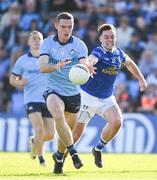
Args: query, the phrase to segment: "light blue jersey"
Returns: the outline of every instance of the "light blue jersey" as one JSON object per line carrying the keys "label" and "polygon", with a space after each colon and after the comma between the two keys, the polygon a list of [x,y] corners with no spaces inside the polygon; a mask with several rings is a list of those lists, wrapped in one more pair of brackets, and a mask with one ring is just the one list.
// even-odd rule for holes
{"label": "light blue jersey", "polygon": [[71,68],[74,64],[78,64],[80,59],[83,58],[87,57],[88,53],[88,51],[86,45],[79,39],[73,36],[71,36],[68,42],[63,44],[59,42],[58,37],[57,35],[53,35],[44,40],[44,41],[41,46],[40,51],[40,56],[44,55],[48,55],[49,57],[49,64],[56,64],[60,61],[66,59],[71,60],[71,63],[66,65],[59,70],[49,73],[46,74],[46,90],[53,90],[61,95],[66,96],[72,96],[77,94],[80,93],[80,87],[73,84],[69,79],[69,72]]}
{"label": "light blue jersey", "polygon": [[125,62],[126,60],[126,55],[121,49],[117,48],[115,48],[113,52],[110,52],[106,50],[101,46],[100,46],[93,49],[91,54],[98,58],[98,61],[94,66],[97,68],[96,73],[93,78],[89,77],[91,78],[86,83],[81,86],[81,88],[89,94],[96,97],[104,99],[112,95],[114,86],[116,80],[116,76],[117,76],[120,70],[121,66],[121,64]]}
{"label": "light blue jersey", "polygon": [[45,75],[40,72],[39,69],[39,64],[38,57],[34,57],[31,53],[29,53],[20,57],[16,62],[12,71],[13,76],[14,75],[21,76],[27,79],[28,81],[28,82],[24,88],[24,104],[26,104],[30,102],[45,102],[43,95],[45,88]]}

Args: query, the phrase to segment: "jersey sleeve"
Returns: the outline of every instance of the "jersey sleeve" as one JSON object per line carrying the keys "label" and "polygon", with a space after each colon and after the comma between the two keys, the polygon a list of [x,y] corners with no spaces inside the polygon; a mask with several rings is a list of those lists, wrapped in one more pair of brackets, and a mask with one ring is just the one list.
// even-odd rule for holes
{"label": "jersey sleeve", "polygon": [[93,54],[96,58],[100,59],[101,57],[101,51],[99,47],[97,47],[93,49],[91,53],[92,56]]}
{"label": "jersey sleeve", "polygon": [[48,55],[49,56],[50,55],[49,51],[50,53],[49,49],[49,46],[48,39],[45,39],[41,45],[40,48],[40,56],[44,55]]}
{"label": "jersey sleeve", "polygon": [[13,69],[12,70],[12,74],[18,76],[22,76],[23,72],[24,72],[24,68],[22,59],[19,58],[14,65]]}
{"label": "jersey sleeve", "polygon": [[126,62],[127,61],[127,57],[126,53],[124,53],[121,49],[120,52],[122,63]]}

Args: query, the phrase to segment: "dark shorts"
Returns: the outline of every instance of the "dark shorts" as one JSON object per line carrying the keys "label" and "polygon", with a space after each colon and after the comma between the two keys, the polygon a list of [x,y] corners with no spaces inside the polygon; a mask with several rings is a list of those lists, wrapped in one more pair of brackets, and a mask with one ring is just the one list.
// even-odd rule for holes
{"label": "dark shorts", "polygon": [[52,117],[50,113],[47,108],[46,103],[38,102],[31,102],[29,103],[28,103],[25,105],[26,111],[28,115],[31,113],[37,112],[41,112],[43,118],[44,117]]}
{"label": "dark shorts", "polygon": [[55,94],[63,101],[65,106],[65,110],[66,112],[77,113],[79,112],[81,103],[81,98],[80,94],[79,94],[72,96],[63,96],[52,90],[53,91],[49,90],[47,91],[45,91],[44,96],[46,102],[47,97],[51,94]]}

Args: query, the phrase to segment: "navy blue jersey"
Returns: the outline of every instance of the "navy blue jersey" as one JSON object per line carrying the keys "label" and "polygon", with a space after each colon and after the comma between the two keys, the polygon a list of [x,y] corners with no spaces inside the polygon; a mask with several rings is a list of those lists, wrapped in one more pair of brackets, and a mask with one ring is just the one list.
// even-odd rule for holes
{"label": "navy blue jersey", "polygon": [[112,95],[116,77],[121,67],[121,64],[126,61],[126,55],[122,50],[118,48],[114,48],[114,51],[112,52],[107,51],[107,50],[100,46],[93,49],[91,54],[98,58],[98,62],[93,66],[97,68],[97,69],[96,73],[92,79],[91,77],[88,81],[88,82],[81,86],[82,89],[89,94],[99,98],[106,98]]}

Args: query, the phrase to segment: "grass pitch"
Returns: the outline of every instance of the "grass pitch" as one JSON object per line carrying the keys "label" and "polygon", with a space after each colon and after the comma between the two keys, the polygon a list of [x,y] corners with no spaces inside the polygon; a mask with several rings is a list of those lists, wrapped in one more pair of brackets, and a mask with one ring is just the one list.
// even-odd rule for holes
{"label": "grass pitch", "polygon": [[50,152],[45,155],[47,163],[47,168],[40,167],[37,160],[31,160],[28,153],[12,153],[0,152],[0,180],[59,180],[157,180],[157,154],[103,154],[104,167],[100,169],[96,167],[94,163],[92,154],[80,154],[80,156],[85,165],[82,168],[78,170],[74,168],[70,157],[67,158],[65,163],[64,170],[64,175],[54,175],[52,172],[53,167],[53,163]]}

